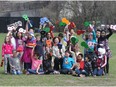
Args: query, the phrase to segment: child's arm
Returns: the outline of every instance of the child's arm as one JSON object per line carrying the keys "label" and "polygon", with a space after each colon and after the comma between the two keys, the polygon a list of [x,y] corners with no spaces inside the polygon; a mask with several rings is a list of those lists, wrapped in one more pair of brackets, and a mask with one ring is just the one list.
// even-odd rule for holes
{"label": "child's arm", "polygon": [[72,64],[71,70],[72,69],[77,66],[75,65],[77,64],[74,60],[73,58],[71,62]]}
{"label": "child's arm", "polygon": [[31,53],[31,57],[32,59],[34,55],[34,51],[35,47],[34,46]]}
{"label": "child's arm", "polygon": [[53,56],[56,57],[55,48],[53,46],[52,50],[53,52]]}
{"label": "child's arm", "polygon": [[107,57],[105,55],[105,61],[103,65],[100,67],[102,68],[106,66],[107,62]]}
{"label": "child's arm", "polygon": [[108,29],[109,33],[110,34],[106,35],[106,38],[109,39],[109,38],[113,33],[111,29],[110,28]]}
{"label": "child's arm", "polygon": [[39,74],[39,72],[38,72],[40,68],[40,66],[42,63],[41,59],[40,62],[38,65],[37,70],[36,68],[36,73]]}
{"label": "child's arm", "polygon": [[74,69],[75,65],[74,63],[73,66],[72,65],[71,69]]}
{"label": "child's arm", "polygon": [[10,59],[9,64],[10,62],[10,67],[14,69],[16,67],[12,65],[12,59]]}
{"label": "child's arm", "polygon": [[10,32],[8,32],[6,36],[9,36],[10,35],[12,31]]}
{"label": "child's arm", "polygon": [[72,55],[76,63],[76,57],[75,53],[71,50],[71,44],[69,47],[69,51]]}
{"label": "child's arm", "polygon": [[82,38],[85,42],[86,39],[84,34],[82,34]]}
{"label": "child's arm", "polygon": [[65,48],[66,47],[62,45],[62,56],[63,58],[65,54],[64,54],[66,50]]}
{"label": "child's arm", "polygon": [[96,40],[96,34],[94,29],[92,30],[93,36],[93,40],[97,41]]}
{"label": "child's arm", "polygon": [[38,72],[40,68],[40,64],[39,64],[36,70],[36,73],[39,74],[39,72]]}
{"label": "child's arm", "polygon": [[28,31],[28,22],[27,20],[25,28],[27,33]]}
{"label": "child's arm", "polygon": [[15,65],[14,67],[11,63],[10,66],[10,67],[14,69],[15,67]]}

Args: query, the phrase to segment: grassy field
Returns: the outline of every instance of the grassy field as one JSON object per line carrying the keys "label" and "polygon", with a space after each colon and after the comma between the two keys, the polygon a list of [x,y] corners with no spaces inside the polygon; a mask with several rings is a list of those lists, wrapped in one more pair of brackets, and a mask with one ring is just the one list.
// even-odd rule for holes
{"label": "grassy field", "polygon": [[[112,51],[112,56],[113,56],[110,60],[110,74],[106,76],[98,77],[86,77],[84,78],[74,77],[70,75],[17,75],[19,76],[13,75],[7,75],[3,74],[3,67],[0,67],[0,86],[116,86],[116,34],[113,34],[111,38],[109,40],[109,44]],[[0,48],[4,40],[5,34],[2,34],[1,32],[0,37]],[[82,41],[81,37],[77,37],[80,38],[79,41],[80,42]],[[1,48],[0,51],[1,53]],[[81,49],[83,49],[82,47]],[[0,59],[1,61],[1,57]]]}

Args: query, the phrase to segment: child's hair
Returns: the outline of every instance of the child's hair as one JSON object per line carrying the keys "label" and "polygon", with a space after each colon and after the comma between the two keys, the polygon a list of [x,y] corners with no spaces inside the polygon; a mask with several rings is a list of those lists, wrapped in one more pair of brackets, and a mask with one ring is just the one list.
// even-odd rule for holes
{"label": "child's hair", "polygon": [[52,59],[52,57],[50,53],[46,53],[47,59],[50,60]]}
{"label": "child's hair", "polygon": [[105,30],[101,30],[101,34],[103,32],[107,33],[106,32]]}
{"label": "child's hair", "polygon": [[9,42],[8,42],[10,45],[11,41],[9,37],[10,36],[7,36],[6,36],[4,40],[4,43],[7,43],[6,40],[7,37],[9,38]]}
{"label": "child's hair", "polygon": [[88,61],[92,61],[92,58],[93,56],[89,54],[86,55],[86,57],[90,60]]}
{"label": "child's hair", "polygon": [[34,52],[34,57],[36,55],[38,58],[39,60],[39,53],[38,52]]}
{"label": "child's hair", "polygon": [[89,59],[90,62],[91,60],[91,56],[89,55],[85,56]]}
{"label": "child's hair", "polygon": [[[47,40],[50,39],[52,39],[51,34],[49,39],[47,35]],[[50,33],[47,33],[48,36]]]}
{"label": "child's hair", "polygon": [[97,31],[101,32],[100,28],[99,30],[98,28]]}
{"label": "child's hair", "polygon": [[63,34],[61,33],[59,33],[58,36],[62,38],[63,38]]}
{"label": "child's hair", "polygon": [[[19,32],[16,33],[16,38],[19,39],[18,34]],[[23,34],[21,32],[21,40],[23,38]]]}
{"label": "child's hair", "polygon": [[77,54],[80,55],[83,59],[83,54],[81,53]]}
{"label": "child's hair", "polygon": [[[55,39],[57,38],[60,39],[58,37],[54,37],[53,39],[53,43],[55,43]],[[59,41],[60,41],[60,40],[59,39]]]}
{"label": "child's hair", "polygon": [[65,53],[68,52],[70,54],[69,50],[66,50]]}
{"label": "child's hair", "polygon": [[36,38],[40,36],[39,34],[36,34],[35,38],[36,36]]}

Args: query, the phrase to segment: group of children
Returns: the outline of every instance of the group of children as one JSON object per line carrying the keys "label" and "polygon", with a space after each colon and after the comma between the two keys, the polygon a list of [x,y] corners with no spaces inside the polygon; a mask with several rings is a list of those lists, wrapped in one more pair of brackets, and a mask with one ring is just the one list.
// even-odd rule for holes
{"label": "group of children", "polygon": [[[109,59],[111,56],[111,52],[108,44],[108,40],[111,35],[112,35],[112,31],[108,25],[105,29],[108,30],[108,35],[105,30],[99,30],[95,30],[95,26],[93,24],[92,27],[88,26],[87,30],[83,33],[82,37],[88,46],[88,48],[84,48],[84,53],[80,51],[80,46],[78,42],[77,40],[77,42],[73,44],[71,40],[71,38],[75,37],[79,38],[78,37],[75,32],[74,29],[69,29],[65,26],[64,32],[60,33],[56,36],[52,35],[51,37],[51,33],[41,30],[41,32],[35,35],[34,32],[33,28],[29,28],[27,22],[26,27],[26,32],[21,32],[19,28],[9,31],[6,36],[4,42],[2,46],[2,57],[4,61],[4,71],[5,75],[10,73],[15,75],[26,74],[69,74],[80,77],[83,77],[91,75],[92,76],[101,76],[109,73]],[[77,39],[73,40],[74,41]]]}

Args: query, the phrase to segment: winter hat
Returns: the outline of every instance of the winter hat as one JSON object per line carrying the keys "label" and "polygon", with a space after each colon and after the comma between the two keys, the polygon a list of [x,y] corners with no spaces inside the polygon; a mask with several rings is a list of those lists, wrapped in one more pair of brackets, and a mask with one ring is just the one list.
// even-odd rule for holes
{"label": "winter hat", "polygon": [[98,48],[98,52],[101,54],[105,54],[106,52],[105,48]]}

